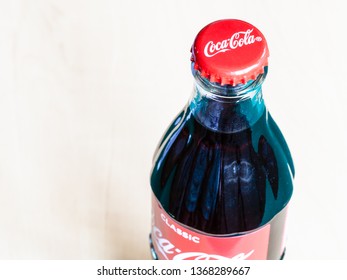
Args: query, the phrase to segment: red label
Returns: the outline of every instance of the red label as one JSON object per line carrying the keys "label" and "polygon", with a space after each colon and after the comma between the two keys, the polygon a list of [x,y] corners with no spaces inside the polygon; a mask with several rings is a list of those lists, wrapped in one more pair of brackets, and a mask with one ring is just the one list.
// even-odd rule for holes
{"label": "red label", "polygon": [[267,257],[270,232],[270,223],[256,230],[248,232],[244,234],[236,236],[229,236],[225,235],[221,236],[210,235],[200,232],[192,230],[170,217],[162,207],[156,198],[153,195],[152,202],[153,206],[152,229],[152,237],[153,245],[159,259],[176,260],[217,260],[230,259],[234,260],[238,259],[242,260],[246,259],[253,260],[265,260]]}

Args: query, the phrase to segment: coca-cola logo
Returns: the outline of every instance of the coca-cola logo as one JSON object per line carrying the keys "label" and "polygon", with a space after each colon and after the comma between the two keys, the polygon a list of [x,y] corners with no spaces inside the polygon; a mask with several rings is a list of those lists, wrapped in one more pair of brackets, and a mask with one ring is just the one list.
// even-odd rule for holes
{"label": "coca-cola logo", "polygon": [[155,243],[159,252],[163,255],[165,259],[182,260],[244,260],[250,257],[254,252],[254,250],[252,250],[247,253],[240,253],[232,257],[227,257],[215,254],[209,254],[202,252],[182,252],[182,250],[178,248],[167,239],[163,237],[163,235],[159,228],[153,226],[153,240]]}
{"label": "coca-cola logo", "polygon": [[212,57],[220,53],[230,51],[237,48],[253,44],[253,43],[262,41],[262,37],[258,36],[255,37],[252,33],[254,29],[249,29],[245,31],[240,31],[233,34],[231,37],[215,43],[214,41],[210,41],[206,44],[204,49],[204,53],[206,57]]}
{"label": "coca-cola logo", "polygon": [[181,253],[174,256],[173,260],[245,260],[250,256],[253,254],[254,250],[249,251],[251,252],[245,253],[240,253],[230,258],[219,255],[213,254],[209,254],[201,252],[191,252]]}

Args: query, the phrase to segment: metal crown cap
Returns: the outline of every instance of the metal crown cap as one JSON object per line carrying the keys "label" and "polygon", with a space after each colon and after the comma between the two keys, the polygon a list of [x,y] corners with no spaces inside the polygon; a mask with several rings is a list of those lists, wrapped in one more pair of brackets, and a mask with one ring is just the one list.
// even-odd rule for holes
{"label": "metal crown cap", "polygon": [[194,64],[194,69],[200,72],[201,76],[208,79],[212,82],[218,83],[222,85],[230,85],[234,86],[241,83],[244,84],[251,80],[255,80],[258,75],[264,73],[264,67],[268,65],[269,52],[265,38],[261,32],[254,26],[244,21],[233,19],[226,19],[213,22],[203,28],[198,34],[191,49],[191,60]]}

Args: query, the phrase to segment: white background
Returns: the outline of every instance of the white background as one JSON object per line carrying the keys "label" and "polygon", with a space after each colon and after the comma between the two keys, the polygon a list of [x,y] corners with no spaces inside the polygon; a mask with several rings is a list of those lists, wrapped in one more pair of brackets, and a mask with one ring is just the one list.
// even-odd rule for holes
{"label": "white background", "polygon": [[291,149],[296,168],[295,190],[289,219],[287,259],[347,259],[346,221],[347,173],[346,81],[347,49],[346,33],[347,19],[344,1],[287,1],[251,1],[241,0],[187,1],[35,0],[0,0],[0,259],[149,259],[148,238],[150,227],[150,192],[149,179],[152,155],[162,134],[172,119],[186,103],[190,95],[193,81],[190,71],[190,47],[199,30],[212,21],[225,18],[236,18],[248,21],[258,27],[267,39],[271,54],[269,72],[263,91],[266,104],[284,134]]}

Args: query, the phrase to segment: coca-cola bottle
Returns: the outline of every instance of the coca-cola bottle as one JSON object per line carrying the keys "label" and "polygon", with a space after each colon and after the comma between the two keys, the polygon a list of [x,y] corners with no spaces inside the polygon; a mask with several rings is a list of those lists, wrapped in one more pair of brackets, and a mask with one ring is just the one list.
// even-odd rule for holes
{"label": "coca-cola bottle", "polygon": [[150,181],[153,193],[152,200],[152,228],[150,236],[151,253],[154,259],[282,259],[285,251],[285,228],[287,209],[293,190],[294,165],[284,137],[265,106],[262,93],[262,84],[267,74],[269,53],[266,41],[262,33],[248,22],[231,19],[213,22],[201,30],[195,40],[191,50],[192,71],[195,81],[192,97],[184,108],[173,121],[165,133],[155,152]]}

